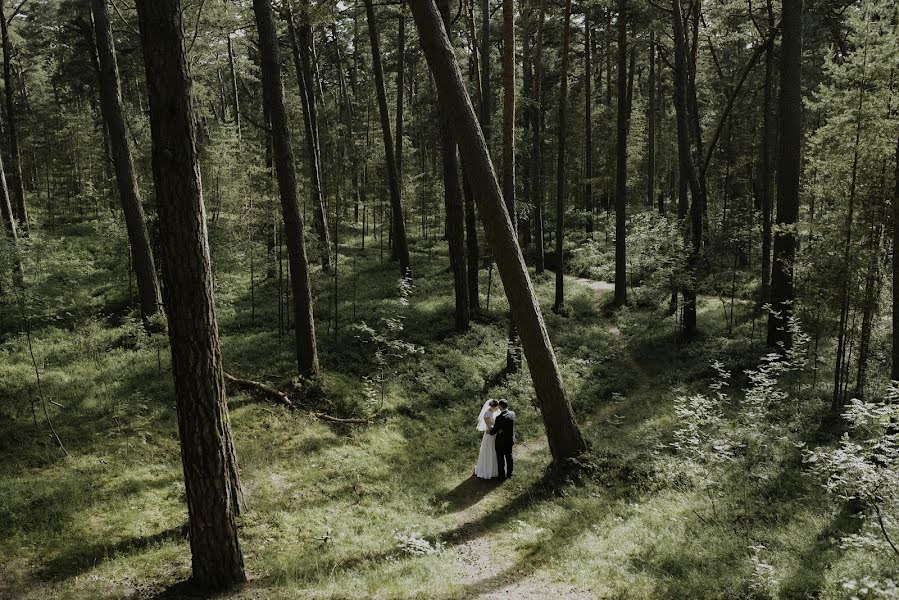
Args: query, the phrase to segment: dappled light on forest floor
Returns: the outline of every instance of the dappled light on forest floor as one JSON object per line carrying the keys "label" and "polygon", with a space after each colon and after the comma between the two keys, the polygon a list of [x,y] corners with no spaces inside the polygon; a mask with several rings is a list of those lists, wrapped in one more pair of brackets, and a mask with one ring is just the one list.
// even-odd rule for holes
{"label": "dappled light on forest floor", "polygon": [[899,380],[899,211],[899,23],[895,0],[729,2],[349,0],[0,0],[0,423],[0,600],[681,600],[885,600],[899,597]]}

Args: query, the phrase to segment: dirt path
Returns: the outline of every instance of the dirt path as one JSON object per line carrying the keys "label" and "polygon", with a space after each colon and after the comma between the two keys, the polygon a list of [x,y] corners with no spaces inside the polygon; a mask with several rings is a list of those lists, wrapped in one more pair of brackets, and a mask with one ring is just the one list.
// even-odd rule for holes
{"label": "dirt path", "polygon": [[[497,547],[492,535],[488,533],[483,535],[474,535],[451,547],[451,551],[456,555],[459,575],[467,591],[465,598],[489,600],[544,600],[587,600],[597,597],[594,593],[563,582],[553,581],[546,571],[532,571],[521,566],[513,566],[503,570],[502,565],[507,563],[513,558],[514,550]],[[484,520],[493,506],[507,494],[502,488],[492,493],[484,493],[477,499],[473,490],[464,508],[454,513],[451,525],[458,530],[476,526]],[[516,460],[524,459],[539,451],[545,451],[548,444],[544,435],[516,446]],[[614,283],[581,278],[570,279],[595,291],[595,307],[603,295],[614,290]],[[619,338],[622,334],[613,322],[607,322],[608,330]],[[639,369],[632,357],[628,356],[627,361]],[[608,411],[601,411],[601,415],[592,415],[590,420],[601,417]],[[498,561],[493,561],[493,557],[503,557]],[[472,490],[478,489],[473,481]],[[480,485],[491,485],[486,482]]]}

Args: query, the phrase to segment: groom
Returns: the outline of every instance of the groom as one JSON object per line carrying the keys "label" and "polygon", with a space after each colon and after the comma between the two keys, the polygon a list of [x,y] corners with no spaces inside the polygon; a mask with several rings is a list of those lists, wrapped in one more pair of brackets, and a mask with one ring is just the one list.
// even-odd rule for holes
{"label": "groom", "polygon": [[508,410],[508,404],[506,400],[499,400],[500,413],[495,419],[493,427],[489,431],[489,435],[496,435],[495,444],[499,472],[498,479],[503,480],[512,477],[513,471],[513,460],[512,451],[515,440],[515,431],[514,431],[516,416],[513,411]]}

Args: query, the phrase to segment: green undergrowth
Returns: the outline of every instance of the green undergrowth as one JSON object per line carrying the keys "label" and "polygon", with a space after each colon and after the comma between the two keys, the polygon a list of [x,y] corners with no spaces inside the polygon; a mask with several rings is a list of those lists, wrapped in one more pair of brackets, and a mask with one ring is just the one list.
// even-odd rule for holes
{"label": "green undergrowth", "polygon": [[[840,549],[836,540],[855,525],[804,471],[797,450],[757,463],[766,485],[751,485],[730,473],[710,490],[696,479],[684,456],[672,450],[678,396],[708,392],[714,359],[733,372],[737,389],[763,353],[760,318],[749,301],[734,302],[733,315],[725,318],[720,297],[700,297],[701,337],[687,345],[677,338],[674,318],[654,309],[608,310],[608,297],[567,279],[565,312],[544,314],[572,404],[591,446],[577,477],[569,478],[549,470],[549,456],[528,373],[504,377],[508,309],[497,274],[481,271],[483,312],[464,335],[453,332],[451,277],[444,248],[413,243],[414,290],[401,303],[396,264],[379,261],[376,245],[342,248],[335,317],[330,275],[315,272],[317,328],[324,374],[318,394],[295,392],[305,409],[291,412],[232,389],[229,403],[245,498],[240,534],[250,581],[227,598],[461,598],[499,590],[511,580],[532,581],[538,593],[569,585],[601,598],[845,598],[842,582],[857,575],[859,560],[886,573],[889,560]],[[168,351],[160,335],[148,336],[129,311],[127,271],[95,239],[106,227],[97,223],[64,233],[34,235],[28,257],[30,292],[23,300],[41,380],[40,394],[20,319],[6,313],[7,334],[0,345],[0,599],[179,597],[191,569]],[[246,257],[213,245],[224,366],[233,374],[294,391],[292,331],[279,332],[278,277],[265,278],[264,249],[259,247],[252,295]],[[485,398],[507,397],[518,414],[519,444],[515,478],[500,486],[469,479],[480,443],[474,417]],[[790,417],[792,439],[803,440],[823,406],[807,385]],[[380,367],[362,322],[383,337],[409,345],[403,357],[386,357]],[[488,552],[474,559],[496,563],[490,578],[471,579],[461,566],[466,552]],[[368,425],[344,425],[315,420],[306,409],[372,419]],[[553,283],[551,274],[534,277],[541,306],[552,305]],[[69,455],[62,454],[47,426],[44,407]],[[400,317],[402,329],[384,330],[384,319]]]}

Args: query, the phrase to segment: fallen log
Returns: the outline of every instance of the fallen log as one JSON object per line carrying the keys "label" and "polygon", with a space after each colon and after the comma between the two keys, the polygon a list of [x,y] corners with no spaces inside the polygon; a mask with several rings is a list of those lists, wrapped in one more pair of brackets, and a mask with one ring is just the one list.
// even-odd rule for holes
{"label": "fallen log", "polygon": [[[236,377],[224,371],[224,379],[229,383],[240,389],[261,395],[268,400],[291,409],[299,409],[300,407],[290,399],[290,397],[284,392],[260,382]],[[346,424],[367,424],[371,420],[362,418],[341,418],[318,412],[310,412],[309,414],[317,419],[330,422]]]}
{"label": "fallen log", "polygon": [[226,382],[230,383],[236,387],[252,392],[258,393],[278,404],[284,405],[289,408],[297,408],[287,394],[263,383],[251,380],[238,378],[224,371],[224,377]]}

